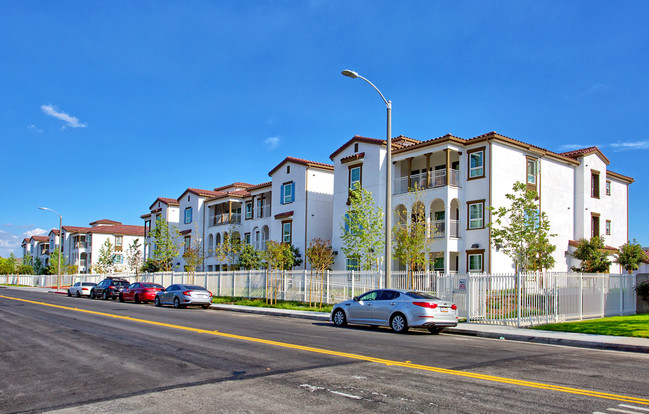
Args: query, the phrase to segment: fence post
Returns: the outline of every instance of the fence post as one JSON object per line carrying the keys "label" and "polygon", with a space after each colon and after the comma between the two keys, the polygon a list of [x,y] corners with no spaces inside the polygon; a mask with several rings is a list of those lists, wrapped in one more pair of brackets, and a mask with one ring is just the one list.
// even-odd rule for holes
{"label": "fence post", "polygon": [[610,275],[603,275],[602,279],[601,290],[601,317],[603,318],[605,315],[605,280],[608,282],[606,286],[610,287]]}
{"label": "fence post", "polygon": [[222,273],[222,269],[220,265],[219,267],[218,281],[217,288],[218,296],[222,296],[221,293],[221,289]]}
{"label": "fence post", "polygon": [[286,301],[287,289],[287,279],[286,270],[283,270],[283,300]]}
{"label": "fence post", "polygon": [[517,294],[518,298],[517,311],[517,327],[520,328],[521,326],[521,313],[522,291],[521,286],[522,280],[520,271],[518,271],[517,274]]}
{"label": "fence post", "polygon": [[[621,273],[620,278],[620,316],[624,315],[624,286],[626,285],[626,281],[623,275]],[[631,280],[630,276],[629,278],[629,282]]]}
{"label": "fence post", "polygon": [[251,269],[248,269],[248,273],[247,275],[248,279],[247,283],[248,289],[247,287],[248,293],[248,299],[252,298],[251,297]]}
{"label": "fence post", "polygon": [[328,269],[326,272],[326,303],[329,304],[330,290],[330,272]]}
{"label": "fence post", "polygon": [[353,270],[351,270],[351,293],[352,299],[355,295],[355,271]]}
{"label": "fence post", "polygon": [[[467,318],[467,322],[471,322],[472,312],[472,301],[471,290],[472,288],[471,273],[467,273],[466,278],[466,287],[465,285],[466,292],[465,296],[466,304]],[[436,295],[439,296],[439,272],[435,272],[436,286]],[[453,300],[453,296],[451,293],[451,297]]]}
{"label": "fence post", "polygon": [[235,297],[236,297],[236,272],[232,270],[230,272],[232,275],[232,296]]}
{"label": "fence post", "polygon": [[307,300],[307,272],[305,268],[303,271],[304,272],[303,279],[304,284],[303,285],[303,291],[304,293],[303,298],[303,302],[306,302]]}
{"label": "fence post", "polygon": [[583,321],[583,273],[580,273],[579,282],[580,282],[579,287],[579,319]]}

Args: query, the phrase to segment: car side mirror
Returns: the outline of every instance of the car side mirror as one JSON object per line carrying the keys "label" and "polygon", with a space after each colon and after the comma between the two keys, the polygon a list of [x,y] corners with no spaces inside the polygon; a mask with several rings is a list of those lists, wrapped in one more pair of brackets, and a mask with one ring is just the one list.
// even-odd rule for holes
{"label": "car side mirror", "polygon": [[359,301],[359,297],[358,296],[354,296],[353,299],[356,303],[357,302]]}
{"label": "car side mirror", "polygon": [[163,287],[160,291],[160,292],[164,292],[165,290]]}

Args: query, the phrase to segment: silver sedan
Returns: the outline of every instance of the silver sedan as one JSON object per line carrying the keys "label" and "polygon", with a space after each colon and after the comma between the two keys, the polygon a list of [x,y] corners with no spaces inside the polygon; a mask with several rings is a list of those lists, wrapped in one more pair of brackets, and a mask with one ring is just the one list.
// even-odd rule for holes
{"label": "silver sedan", "polygon": [[333,308],[331,318],[334,324],[338,326],[344,326],[348,323],[363,324],[374,326],[389,326],[394,332],[405,333],[411,327],[425,327],[432,333],[439,333],[446,327],[457,326],[458,317],[457,306],[451,302],[442,300],[432,295],[422,292],[392,289],[380,289],[370,291],[347,301],[336,304]]}
{"label": "silver sedan", "polygon": [[97,285],[97,283],[91,282],[75,282],[67,291],[67,296],[74,296],[78,297],[85,296],[89,296],[91,288]]}
{"label": "silver sedan", "polygon": [[174,284],[156,293],[154,300],[155,306],[160,306],[164,304],[172,305],[176,308],[183,308],[192,305],[197,305],[201,306],[206,310],[212,302],[212,293],[205,288],[197,285],[178,284]]}

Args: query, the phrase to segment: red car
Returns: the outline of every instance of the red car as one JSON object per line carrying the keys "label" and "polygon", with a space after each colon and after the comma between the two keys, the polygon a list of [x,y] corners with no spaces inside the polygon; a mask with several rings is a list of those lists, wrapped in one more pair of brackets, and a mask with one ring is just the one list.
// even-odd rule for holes
{"label": "red car", "polygon": [[129,301],[133,301],[137,303],[153,301],[157,292],[164,289],[162,285],[154,283],[137,282],[131,284],[120,293],[119,298],[120,302]]}

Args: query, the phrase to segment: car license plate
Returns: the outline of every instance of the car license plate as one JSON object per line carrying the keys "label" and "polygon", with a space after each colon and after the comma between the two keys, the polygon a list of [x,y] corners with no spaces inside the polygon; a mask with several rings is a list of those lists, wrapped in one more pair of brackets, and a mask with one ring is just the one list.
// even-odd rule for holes
{"label": "car license plate", "polygon": [[448,312],[448,307],[440,307],[440,311],[443,312]]}

